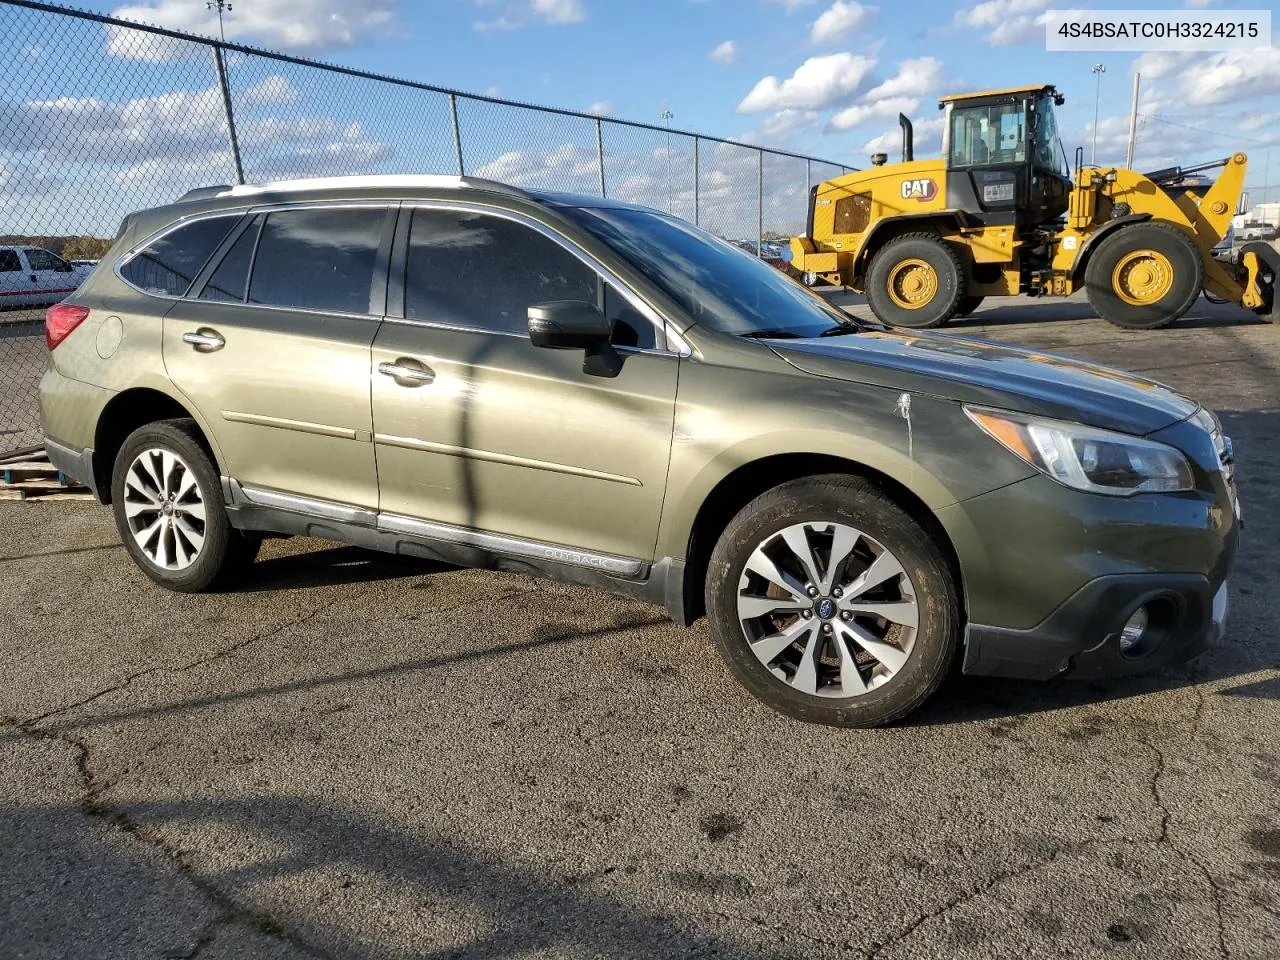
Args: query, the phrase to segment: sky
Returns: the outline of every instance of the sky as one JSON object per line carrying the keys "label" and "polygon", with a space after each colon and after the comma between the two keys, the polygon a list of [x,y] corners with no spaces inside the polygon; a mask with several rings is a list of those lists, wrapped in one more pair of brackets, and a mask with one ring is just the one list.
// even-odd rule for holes
{"label": "sky", "polygon": [[[234,0],[222,23],[227,39],[459,90],[658,124],[669,110],[676,128],[809,154],[852,166],[864,166],[871,151],[898,152],[897,113],[904,111],[915,121],[917,156],[936,155],[940,144],[939,94],[1052,82],[1068,97],[1058,120],[1068,150],[1092,147],[1095,92],[1098,98],[1097,158],[1100,163],[1123,163],[1134,70],[1143,76],[1135,167],[1143,169],[1215,159],[1242,148],[1252,157],[1247,182],[1253,202],[1280,199],[1280,50],[1204,54],[1046,53],[1042,16],[1052,0],[916,1],[875,4],[844,0]],[[23,58],[6,107],[25,118],[13,125],[33,141],[60,121],[90,124],[108,153],[124,142],[144,151],[149,137],[164,148],[113,166],[111,176],[136,185],[212,176],[226,160],[220,130],[191,120],[216,114],[217,92],[202,61],[85,24],[83,43],[100,45],[91,89],[73,89],[41,72],[49,41],[24,15],[17,30],[0,30],[0,51]],[[235,95],[245,101],[241,138],[278,157],[260,157],[258,174],[323,172],[326,162],[379,170],[446,168],[447,116],[440,104],[365,98],[354,86],[329,87],[256,59],[252,64],[229,63]],[[594,145],[582,126],[495,114],[483,137],[469,142],[469,170],[517,182],[551,178],[573,189],[589,189]],[[219,21],[202,0],[143,0],[133,4],[86,2],[86,9],[215,36]],[[637,135],[636,160],[620,161],[609,177],[635,185],[640,199],[686,203],[685,190],[663,178],[662,163],[683,149]],[[61,177],[63,187],[78,180],[47,154],[9,152],[0,139],[0,213],[6,183]],[[755,167],[741,153],[725,147],[705,160],[736,190]],[[1168,7],[1181,0],[1123,0],[1096,8]],[[804,190],[770,190],[769,204],[792,204]],[[1258,3],[1197,0],[1187,6],[1248,7]],[[421,126],[420,143],[406,128],[406,116]],[[722,214],[740,232],[740,211]],[[1099,89],[1091,65],[1105,63]],[[777,227],[792,223],[789,205]]]}

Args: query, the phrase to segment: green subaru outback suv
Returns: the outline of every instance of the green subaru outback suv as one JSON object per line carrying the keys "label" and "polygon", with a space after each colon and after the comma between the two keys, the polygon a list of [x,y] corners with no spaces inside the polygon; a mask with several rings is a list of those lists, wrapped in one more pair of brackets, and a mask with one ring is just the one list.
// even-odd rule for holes
{"label": "green subaru outback suv", "polygon": [[114,248],[72,298],[48,311],[49,368],[40,389],[50,459],[112,506],[123,543],[148,577],[176,591],[208,590],[246,571],[265,535],[309,535],[460,564],[540,573],[659,603],[682,625],[705,614],[726,665],[760,700],[801,719],[841,725],[884,724],[919,707],[957,663],[968,673],[1025,678],[1114,675],[1193,659],[1220,634],[1239,523],[1230,446],[1213,414],[1156,383],[1075,361],[947,335],[898,333],[857,322],[753,257],[677,218],[620,202],[516,189],[462,177],[364,177],[204,189],[126,219]]}

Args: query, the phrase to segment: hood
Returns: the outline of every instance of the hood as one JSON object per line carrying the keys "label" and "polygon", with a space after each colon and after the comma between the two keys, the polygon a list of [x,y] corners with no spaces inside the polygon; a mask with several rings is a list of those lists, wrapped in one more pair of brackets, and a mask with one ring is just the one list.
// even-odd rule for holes
{"label": "hood", "polygon": [[790,364],[809,374],[873,384],[969,403],[1076,422],[1137,435],[1148,434],[1190,417],[1200,406],[1163,385],[1128,373],[1059,356],[1019,349],[987,341],[928,332],[869,332],[836,337],[767,341],[770,348]]}

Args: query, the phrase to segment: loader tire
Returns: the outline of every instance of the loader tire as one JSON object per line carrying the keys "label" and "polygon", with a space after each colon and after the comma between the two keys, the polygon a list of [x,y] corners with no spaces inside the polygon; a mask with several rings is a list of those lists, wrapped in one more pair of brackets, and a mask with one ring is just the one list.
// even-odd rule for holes
{"label": "loader tire", "polygon": [[986,299],[982,296],[965,296],[959,303],[955,312],[952,316],[954,318],[962,318],[971,315],[981,304]]}
{"label": "loader tire", "polygon": [[1190,236],[1170,223],[1143,222],[1121,228],[1103,239],[1091,256],[1085,270],[1085,283],[1089,302],[1100,317],[1121,328],[1135,330],[1155,329],[1166,326],[1189,310],[1200,294],[1203,284],[1203,264],[1200,251]]}
{"label": "loader tire", "polygon": [[954,316],[965,297],[966,276],[960,260],[955,251],[935,233],[911,233],[894,239],[875,254],[868,271],[864,291],[868,304],[878,319],[889,326],[914,328],[934,328]]}

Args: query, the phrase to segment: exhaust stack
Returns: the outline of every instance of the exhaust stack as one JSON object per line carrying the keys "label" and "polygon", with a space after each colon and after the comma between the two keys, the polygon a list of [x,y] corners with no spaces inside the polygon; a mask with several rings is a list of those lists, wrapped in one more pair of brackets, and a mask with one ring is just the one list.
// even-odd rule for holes
{"label": "exhaust stack", "polygon": [[902,162],[909,162],[913,160],[913,127],[911,122],[904,113],[900,113],[898,120],[903,133],[902,154]]}

